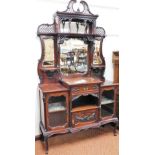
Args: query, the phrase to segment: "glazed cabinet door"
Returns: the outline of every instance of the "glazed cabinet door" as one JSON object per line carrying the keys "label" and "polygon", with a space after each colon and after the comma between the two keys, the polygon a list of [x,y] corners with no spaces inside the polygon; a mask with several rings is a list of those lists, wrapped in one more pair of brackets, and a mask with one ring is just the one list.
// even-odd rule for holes
{"label": "glazed cabinet door", "polygon": [[66,93],[53,93],[48,95],[47,94],[46,105],[46,114],[47,126],[48,130],[60,130],[64,129],[68,127],[68,94]]}
{"label": "glazed cabinet door", "polygon": [[116,114],[116,95],[117,89],[114,87],[107,87],[103,89],[101,95],[101,117],[103,118],[110,117],[114,117]]}

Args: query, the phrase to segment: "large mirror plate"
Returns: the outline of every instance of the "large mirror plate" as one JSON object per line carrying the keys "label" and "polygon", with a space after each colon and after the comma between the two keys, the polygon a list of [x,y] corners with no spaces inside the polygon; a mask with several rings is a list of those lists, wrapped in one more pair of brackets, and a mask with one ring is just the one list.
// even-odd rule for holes
{"label": "large mirror plate", "polygon": [[71,38],[66,40],[65,40],[63,44],[60,45],[60,63],[61,73],[65,75],[68,75],[78,73],[83,73],[83,74],[87,73],[88,69],[88,57],[87,59],[88,54],[87,53],[88,45],[83,42],[85,41],[78,39]]}

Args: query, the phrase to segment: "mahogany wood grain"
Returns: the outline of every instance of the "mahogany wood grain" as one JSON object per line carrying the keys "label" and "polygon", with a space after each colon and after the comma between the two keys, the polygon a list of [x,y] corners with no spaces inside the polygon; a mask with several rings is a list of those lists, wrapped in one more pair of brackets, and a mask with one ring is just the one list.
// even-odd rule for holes
{"label": "mahogany wood grain", "polygon": [[87,84],[100,84],[103,82],[101,80],[93,77],[84,77],[80,78],[82,77],[79,77],[75,78],[65,78],[61,80],[62,82],[69,86],[77,86]]}
{"label": "mahogany wood grain", "polygon": [[41,84],[39,85],[40,89],[44,92],[42,93],[48,93],[51,92],[49,93],[55,92],[68,91],[68,89],[59,83],[51,83],[49,84]]}

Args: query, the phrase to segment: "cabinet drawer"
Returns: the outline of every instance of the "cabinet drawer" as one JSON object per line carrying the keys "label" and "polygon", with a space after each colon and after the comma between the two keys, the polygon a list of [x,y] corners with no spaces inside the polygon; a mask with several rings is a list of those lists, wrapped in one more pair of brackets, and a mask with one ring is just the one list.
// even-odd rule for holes
{"label": "cabinet drawer", "polygon": [[73,95],[74,94],[84,93],[91,92],[98,92],[99,90],[99,86],[97,85],[85,85],[81,86],[79,86],[73,87],[71,90]]}
{"label": "cabinet drawer", "polygon": [[72,126],[74,127],[79,126],[83,126],[97,121],[98,119],[97,120],[98,116],[98,109],[94,109],[92,110],[88,110],[77,112],[72,113]]}

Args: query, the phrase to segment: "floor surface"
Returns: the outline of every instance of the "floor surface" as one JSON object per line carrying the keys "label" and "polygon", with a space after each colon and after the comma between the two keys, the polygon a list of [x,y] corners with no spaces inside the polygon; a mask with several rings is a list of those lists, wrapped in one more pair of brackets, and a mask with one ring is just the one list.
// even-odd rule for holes
{"label": "floor surface", "polygon": [[[50,138],[49,141],[49,155],[119,155],[119,139],[118,130],[117,132],[117,136],[114,136],[113,133],[113,128],[110,126],[108,125],[103,128],[94,129],[90,129],[83,131],[77,132],[79,133],[70,134],[58,135]],[[45,155],[44,143],[40,141],[36,141],[35,144],[35,155]]]}

